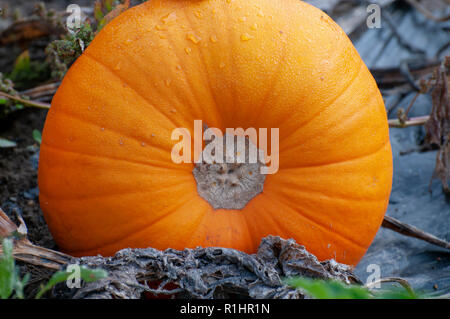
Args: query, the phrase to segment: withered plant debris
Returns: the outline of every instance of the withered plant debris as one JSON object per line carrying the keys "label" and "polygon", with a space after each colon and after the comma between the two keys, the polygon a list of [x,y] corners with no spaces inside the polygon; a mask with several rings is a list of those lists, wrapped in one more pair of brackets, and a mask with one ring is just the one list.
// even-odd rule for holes
{"label": "withered plant debris", "polygon": [[90,23],[88,21],[83,24],[81,28],[73,33],[67,33],[63,39],[54,41],[49,44],[45,50],[47,57],[47,62],[49,63],[52,70],[51,78],[62,79],[70,66],[83,52],[93,39],[95,35]]}
{"label": "withered plant debris", "polygon": [[449,185],[450,175],[450,116],[449,81],[450,58],[448,55],[442,65],[436,70],[436,83],[431,93],[432,99],[432,108],[430,117],[425,126],[426,132],[424,148],[438,148],[436,159],[436,164],[432,179],[439,178],[442,184],[443,190],[445,194],[450,195],[450,189]]}
{"label": "withered plant debris", "polygon": [[117,1],[113,0],[99,0],[95,2],[93,16],[88,16],[83,22],[80,28],[72,31],[67,30],[65,35],[61,39],[51,42],[47,47],[45,51],[47,56],[47,61],[50,65],[53,79],[62,79],[70,66],[83,52],[89,45],[99,31],[110,21],[130,7],[130,0]]}
{"label": "withered plant debris", "polygon": [[43,2],[41,2],[36,5],[34,14],[30,18],[24,19],[20,19],[11,24],[10,26],[0,33],[0,45],[18,44],[23,47],[27,46],[29,42],[43,37],[52,36],[59,36],[65,32],[65,28],[62,15],[53,10],[48,10]]}
{"label": "withered plant debris", "polygon": [[[186,249],[182,251],[171,249],[160,251],[152,248],[142,249],[125,249],[120,251],[113,257],[108,258],[96,257],[83,257],[74,261],[89,267],[100,268],[108,271],[110,277],[91,283],[85,284],[74,293],[64,287],[60,290],[55,290],[56,297],[86,298],[140,298],[144,292],[160,295],[170,295],[177,298],[195,298],[199,299],[222,298],[305,298],[303,294],[283,283],[283,278],[297,276],[313,278],[338,280],[349,284],[360,283],[359,279],[352,273],[351,267],[331,260],[320,262],[302,246],[291,239],[286,240],[273,236],[263,238],[256,254],[251,255],[232,249],[211,247],[207,248]],[[160,283],[158,288],[150,288],[149,283]],[[170,283],[177,287],[170,290],[166,285]]]}

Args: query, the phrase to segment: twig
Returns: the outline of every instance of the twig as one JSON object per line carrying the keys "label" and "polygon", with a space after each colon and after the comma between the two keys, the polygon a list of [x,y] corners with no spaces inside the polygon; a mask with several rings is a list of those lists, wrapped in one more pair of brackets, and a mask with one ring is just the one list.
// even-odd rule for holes
{"label": "twig", "polygon": [[[374,68],[370,69],[380,89],[389,89],[395,87],[395,88],[408,82],[399,67],[390,67],[388,68]],[[431,74],[442,62],[439,60],[434,60],[424,61],[421,59],[414,63],[409,60],[408,68],[412,76],[416,78]]]}
{"label": "twig", "polygon": [[388,120],[389,127],[394,128],[403,128],[413,126],[418,126],[423,125],[427,122],[430,117],[429,115],[425,116],[413,117],[404,122],[403,122],[398,119],[392,119]]}
{"label": "twig", "polygon": [[21,103],[28,106],[45,109],[49,109],[50,108],[50,104],[41,102],[27,100],[20,97],[11,95],[3,92],[0,92],[0,96],[6,97],[7,98]]}
{"label": "twig", "polygon": [[436,22],[444,22],[450,20],[450,15],[445,16],[441,17],[437,17],[425,7],[416,0],[406,0],[407,2],[422,14],[429,19],[430,19]]}
{"label": "twig", "polygon": [[20,92],[21,95],[24,95],[31,98],[32,99],[37,99],[53,95],[56,91],[61,83],[62,82],[55,82],[53,83],[45,84]]}
{"label": "twig", "polygon": [[421,81],[420,82],[419,90],[418,90],[413,98],[410,103],[405,112],[405,116],[407,117],[411,109],[418,97],[422,94],[427,94],[432,80],[433,80],[433,77],[430,77],[427,82]]}
{"label": "twig", "polygon": [[419,229],[411,225],[404,223],[389,216],[385,216],[383,221],[382,226],[409,237],[417,238],[437,246],[450,250],[450,243],[449,243]]}
{"label": "twig", "polygon": [[414,291],[409,283],[409,282],[404,279],[396,277],[385,277],[387,278],[382,278],[373,282],[368,283],[364,286],[369,289],[381,283],[395,282],[400,284],[402,286],[412,295],[414,295]]}

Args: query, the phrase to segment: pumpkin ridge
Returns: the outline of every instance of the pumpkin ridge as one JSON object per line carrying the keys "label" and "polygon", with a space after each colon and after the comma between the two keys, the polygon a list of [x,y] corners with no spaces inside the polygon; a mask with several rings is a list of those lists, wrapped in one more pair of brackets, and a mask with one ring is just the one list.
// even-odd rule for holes
{"label": "pumpkin ridge", "polygon": [[[251,229],[250,225],[255,222],[250,218],[255,218],[255,211],[257,211],[257,218],[261,219],[261,218],[270,220],[271,225],[275,224],[275,228],[272,228],[272,234],[283,234],[282,228],[278,220],[274,216],[273,212],[267,210],[267,206],[260,202],[268,201],[265,199],[259,199],[261,200],[255,199],[256,206],[250,208],[243,212],[242,216],[243,215],[247,223],[247,227]],[[260,237],[255,237],[254,247],[258,247],[260,243]],[[249,230],[250,234],[253,231]],[[264,190],[263,193],[264,195]],[[265,224],[265,219],[264,222]]]}
{"label": "pumpkin ridge", "polygon": [[389,138],[388,139],[373,151],[369,153],[365,154],[362,154],[356,157],[348,158],[342,160],[331,162],[322,163],[311,165],[304,166],[288,167],[280,167],[280,170],[294,169],[301,168],[306,168],[319,167],[331,165],[344,163],[349,162],[356,160],[357,160],[374,155],[383,150],[384,147],[390,143]]}
{"label": "pumpkin ridge", "polygon": [[107,246],[115,246],[115,243],[123,241],[132,236],[135,235],[147,232],[149,227],[150,227],[168,217],[176,213],[180,209],[184,206],[192,201],[197,200],[196,196],[186,196],[189,197],[186,201],[184,201],[179,205],[175,206],[175,208],[150,223],[143,226],[141,224],[136,232],[136,230],[131,231],[125,235],[121,235],[118,239],[116,238],[110,241],[105,242],[97,246],[91,248],[85,249],[74,250],[70,250],[70,253],[75,254],[81,253],[86,251],[90,251],[103,249]]}
{"label": "pumpkin ridge", "polygon": [[158,165],[154,163],[151,164],[147,162],[143,162],[129,159],[125,159],[103,155],[97,155],[79,152],[79,151],[72,150],[68,150],[63,148],[54,146],[47,144],[42,143],[41,146],[45,146],[47,148],[51,148],[58,151],[70,153],[78,155],[92,157],[105,159],[117,161],[120,161],[144,166],[160,168],[165,169],[177,169],[181,171],[185,171],[187,169],[182,169],[183,166],[176,164],[175,163],[173,167],[167,167],[159,165]]}
{"label": "pumpkin ridge", "polygon": [[[204,113],[204,109],[200,106],[202,104],[198,102],[201,100],[198,98],[197,94],[195,94],[197,90],[195,90],[192,84],[192,82],[189,78],[184,68],[180,68],[182,69],[180,70],[183,74],[185,81],[189,87],[191,93],[193,98],[195,99],[195,103],[193,103],[197,106],[194,108],[196,114],[195,118],[196,117],[199,119],[205,119]],[[178,50],[172,50],[175,55],[180,66],[182,64],[182,60],[179,54],[178,55]],[[168,35],[167,40],[170,44],[170,45],[174,46],[175,44],[170,36],[169,37]],[[198,115],[199,111],[200,111],[201,115],[199,117]],[[191,105],[192,107],[192,103],[188,103]],[[219,117],[221,120],[220,116]]]}
{"label": "pumpkin ridge", "polygon": [[[307,191],[303,188],[296,188],[295,191],[299,193],[302,193],[308,196],[313,195],[319,195],[324,197],[328,199],[334,200],[351,201],[356,202],[354,201],[369,202],[375,202],[384,201],[385,199],[385,195],[379,198],[363,198],[349,197],[340,195],[336,196],[337,195],[331,196],[326,194],[326,193],[319,191],[313,190],[309,190]],[[285,187],[291,187],[296,185],[292,183],[292,185]],[[277,188],[282,189],[282,185]],[[276,194],[275,191],[274,194]]]}
{"label": "pumpkin ridge", "polygon": [[[301,218],[305,219],[314,224],[318,227],[322,229],[322,230],[329,231],[329,227],[326,226],[314,219],[304,215],[300,212],[284,201],[285,200],[280,197],[282,196],[277,196],[276,194],[272,193],[271,192],[269,196],[266,192],[266,196],[269,198],[273,198],[271,199],[274,200],[273,197],[276,197],[276,201],[277,201],[283,204],[289,209],[293,211],[297,214],[301,216]],[[339,232],[335,229],[333,229],[333,233],[342,239],[347,241],[351,243],[361,249],[366,250],[367,248],[366,246],[361,244],[353,239]]]}
{"label": "pumpkin ridge", "polygon": [[[359,65],[358,70],[352,78],[348,81],[343,89],[325,105],[314,113],[310,118],[303,122],[299,123],[298,124],[294,130],[286,135],[288,137],[294,134],[299,130],[303,128],[303,127],[314,119],[319,114],[329,107],[337,100],[338,100],[341,95],[348,90],[361,73],[361,72],[365,65],[361,60]],[[288,118],[280,124],[279,123],[279,127],[283,127],[285,123],[291,119],[290,117],[286,117]],[[279,150],[281,153],[284,148],[283,149],[280,144],[280,148]]]}
{"label": "pumpkin ridge", "polygon": [[[363,104],[360,105],[362,106],[358,111],[360,112],[355,112],[352,114],[340,120],[339,119],[338,125],[344,127],[350,127],[349,123],[353,123],[354,119],[362,115],[359,113],[365,111],[364,105],[365,106],[367,105],[371,102],[378,97],[374,91],[374,94],[365,94],[366,98]],[[294,150],[300,148],[304,145],[304,141],[301,141],[289,147],[290,151],[291,150]],[[328,134],[327,130],[323,129],[314,135],[314,138],[319,138],[323,136]],[[313,121],[315,117],[305,124],[306,125],[312,121]],[[380,148],[376,148],[374,152],[376,153],[379,149]],[[281,147],[280,146],[280,151],[282,151]],[[282,149],[288,148],[286,145],[286,147]],[[364,157],[364,153],[362,157]]]}
{"label": "pumpkin ridge", "polygon": [[[45,196],[50,199],[58,201],[78,201],[85,200],[87,201],[97,199],[104,199],[110,197],[125,195],[131,195],[151,193],[152,194],[158,194],[158,191],[151,190],[131,191],[122,191],[124,190],[114,193],[97,194],[94,196],[87,196],[85,195],[73,197],[64,196],[64,197],[50,195],[46,193]],[[180,181],[180,183],[175,185],[176,184],[170,185],[173,186],[178,186],[182,185],[187,182],[190,178],[190,176],[186,176],[186,181]],[[170,186],[165,188],[159,191],[162,192],[166,192],[171,190]],[[183,187],[186,185],[182,186]]]}
{"label": "pumpkin ridge", "polygon": [[264,109],[267,107],[267,103],[272,92],[279,80],[281,71],[283,70],[283,62],[285,61],[287,52],[286,48],[286,44],[284,44],[282,48],[282,52],[283,52],[280,57],[279,64],[277,68],[271,78],[269,88],[266,93],[259,108],[259,110],[258,114],[255,119],[256,122],[259,122],[259,120],[263,114],[264,113]]}
{"label": "pumpkin ridge", "polygon": [[[229,58],[230,68],[227,69],[231,70],[231,73],[234,79],[237,78],[236,75],[237,66],[234,58],[232,53],[231,55],[231,53],[234,49],[235,48],[234,41],[232,41],[232,37],[233,33],[231,32],[227,32],[228,37],[227,38],[228,45],[227,46],[229,49]],[[230,89],[232,98],[233,105],[232,108],[232,112],[233,114],[236,109],[236,101],[237,91],[235,81],[231,81]],[[224,12],[226,12],[225,17],[226,15],[226,25],[232,25],[232,19],[230,15],[231,10],[226,10],[225,8]],[[226,6],[225,2],[223,5]],[[228,117],[226,120],[228,121]]]}
{"label": "pumpkin ridge", "polygon": [[116,73],[108,66],[101,62],[96,58],[89,54],[88,55],[86,50],[83,54],[83,56],[87,56],[88,57],[97,63],[102,66],[107,70],[114,76],[116,77],[124,83],[126,83],[128,87],[132,89],[138,95],[144,100],[146,101],[149,106],[156,110],[173,124],[175,128],[180,127],[177,123],[158,108],[152,103],[141,93],[136,90],[133,86],[129,85],[127,81],[126,81],[120,76]]}
{"label": "pumpkin ridge", "polygon": [[[140,144],[144,142],[146,147],[147,146],[164,152],[167,152],[170,157],[171,151],[171,149],[165,149],[156,145],[154,145],[149,142],[153,141],[149,139],[139,139],[135,136],[129,135],[125,132],[122,132],[112,128],[102,126],[86,118],[80,117],[78,116],[74,113],[69,112],[63,109],[58,109],[57,111],[58,113],[71,118],[87,124],[92,125],[99,128],[104,128],[104,129],[126,138],[129,139],[133,140]],[[50,146],[49,144],[46,145]],[[53,146],[56,147],[58,146]]]}
{"label": "pumpkin ridge", "polygon": [[[211,85],[210,76],[208,69],[205,62],[205,56],[203,51],[201,47],[197,46],[198,51],[201,57],[200,59],[205,75],[205,81],[207,84],[211,97],[214,102],[214,107],[213,107],[217,123],[221,123],[219,127],[223,127],[223,119],[219,112],[219,105],[217,102],[217,100]],[[183,12],[187,22],[188,22],[192,30],[196,30],[195,29],[189,16],[186,11],[186,7],[183,7],[181,11]],[[201,118],[206,119],[205,115]],[[183,70],[184,74],[187,74],[184,72]]]}

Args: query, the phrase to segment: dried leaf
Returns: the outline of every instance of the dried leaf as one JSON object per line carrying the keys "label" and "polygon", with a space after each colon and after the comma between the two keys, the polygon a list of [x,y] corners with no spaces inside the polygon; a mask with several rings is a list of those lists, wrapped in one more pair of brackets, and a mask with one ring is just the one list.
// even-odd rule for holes
{"label": "dried leaf", "polygon": [[[287,277],[304,276],[311,278],[338,280],[346,284],[360,283],[349,267],[331,260],[320,262],[302,246],[298,245],[294,240],[284,240],[279,237],[269,236],[262,240],[257,254],[251,255],[232,249],[211,247],[207,248],[187,249],[180,251],[169,249],[161,251],[152,248],[142,249],[125,249],[118,252],[114,257],[107,258],[99,257],[81,257],[77,262],[90,268],[101,268],[109,272],[109,276],[93,283],[86,283],[75,293],[62,287],[55,297],[62,298],[140,298],[143,292],[171,295],[178,298],[195,298],[200,299],[241,297],[248,298],[305,298],[301,292],[290,287],[282,280]],[[153,289],[148,286],[147,282],[161,284]],[[176,285],[174,290],[166,288],[168,284]]]}
{"label": "dried leaf", "polygon": [[431,147],[437,147],[439,148],[436,159],[436,164],[432,179],[436,178],[440,179],[445,193],[450,195],[450,188],[448,182],[450,178],[450,111],[449,88],[448,82],[450,63],[450,57],[446,57],[446,59],[438,69],[436,73],[436,83],[432,92],[432,108],[430,118],[425,126],[426,130],[425,145]]}

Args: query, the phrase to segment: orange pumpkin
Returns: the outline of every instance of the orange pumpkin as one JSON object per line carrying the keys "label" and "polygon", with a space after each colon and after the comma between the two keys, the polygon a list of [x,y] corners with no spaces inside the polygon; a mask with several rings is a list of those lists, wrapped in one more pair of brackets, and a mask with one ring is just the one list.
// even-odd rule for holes
{"label": "orange pumpkin", "polygon": [[[373,78],[345,33],[323,12],[298,0],[152,0],[126,11],[106,26],[69,70],[54,98],[44,128],[39,167],[40,203],[55,241],[65,251],[76,256],[99,254],[110,255],[124,247],[184,248],[202,246],[230,247],[251,253],[256,251],[261,238],[270,234],[294,239],[321,259],[335,258],[339,262],[355,265],[366,251],[382,222],[391,188],[392,174],[392,159],[387,120],[383,100]],[[194,119],[223,130],[227,128],[279,128],[279,171],[264,178],[263,191],[255,196],[241,209],[215,208],[199,194],[193,172],[194,164],[175,164],[171,158],[172,147],[178,142],[171,139],[172,131],[178,126],[193,130]]]}

